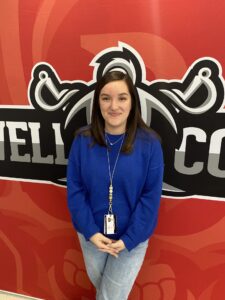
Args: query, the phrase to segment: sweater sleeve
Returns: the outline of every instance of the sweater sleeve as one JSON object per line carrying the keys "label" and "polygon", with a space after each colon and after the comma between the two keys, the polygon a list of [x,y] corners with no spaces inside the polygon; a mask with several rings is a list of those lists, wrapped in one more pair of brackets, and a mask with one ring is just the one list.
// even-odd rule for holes
{"label": "sweater sleeve", "polygon": [[149,238],[152,234],[156,225],[157,221],[158,213],[160,202],[162,188],[163,176],[164,165],[163,160],[163,155],[161,145],[158,140],[154,140],[151,147],[151,153],[148,166],[148,170],[145,182],[140,198],[134,211],[131,216],[129,224],[125,233],[121,237],[126,247],[129,251],[136,247],[139,243],[143,242]]}
{"label": "sweater sleeve", "polygon": [[74,141],[71,147],[68,163],[67,170],[67,192],[68,206],[72,219],[73,224],[76,230],[84,235],[87,240],[96,233],[100,231],[98,227],[95,222],[92,212],[87,200],[87,192],[82,182],[80,169],[81,171],[80,159],[79,159],[82,152],[81,145],[81,138],[79,135]]}

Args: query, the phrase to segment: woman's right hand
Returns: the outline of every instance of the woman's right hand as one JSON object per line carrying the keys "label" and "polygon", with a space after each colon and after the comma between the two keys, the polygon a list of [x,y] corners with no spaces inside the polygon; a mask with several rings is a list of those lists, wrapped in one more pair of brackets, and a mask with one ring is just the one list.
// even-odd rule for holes
{"label": "woman's right hand", "polygon": [[90,240],[100,251],[108,253],[116,257],[118,257],[118,253],[117,249],[114,249],[109,246],[114,242],[110,239],[106,237],[103,234],[99,233],[95,233],[90,239]]}

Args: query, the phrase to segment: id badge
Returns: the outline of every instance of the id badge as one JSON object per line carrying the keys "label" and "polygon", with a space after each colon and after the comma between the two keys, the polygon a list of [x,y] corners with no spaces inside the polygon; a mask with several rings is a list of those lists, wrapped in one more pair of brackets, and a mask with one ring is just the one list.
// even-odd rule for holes
{"label": "id badge", "polygon": [[116,232],[116,216],[113,214],[107,214],[105,215],[104,216],[104,234],[115,234]]}

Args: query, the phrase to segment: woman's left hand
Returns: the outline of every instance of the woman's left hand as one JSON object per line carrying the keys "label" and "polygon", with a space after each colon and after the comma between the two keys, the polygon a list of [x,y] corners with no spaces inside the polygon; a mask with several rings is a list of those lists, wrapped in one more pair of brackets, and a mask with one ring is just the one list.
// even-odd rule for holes
{"label": "woman's left hand", "polygon": [[119,252],[125,249],[125,245],[123,241],[121,240],[117,240],[119,241],[116,241],[110,244],[109,247],[114,249]]}

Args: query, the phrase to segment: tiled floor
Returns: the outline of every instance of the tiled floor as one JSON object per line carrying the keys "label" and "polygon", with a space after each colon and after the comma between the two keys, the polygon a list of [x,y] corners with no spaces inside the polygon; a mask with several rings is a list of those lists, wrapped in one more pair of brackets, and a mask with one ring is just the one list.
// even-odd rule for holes
{"label": "tiled floor", "polygon": [[11,292],[1,291],[0,289],[0,300],[43,300],[45,299],[36,298],[22,295],[18,294],[10,293]]}

